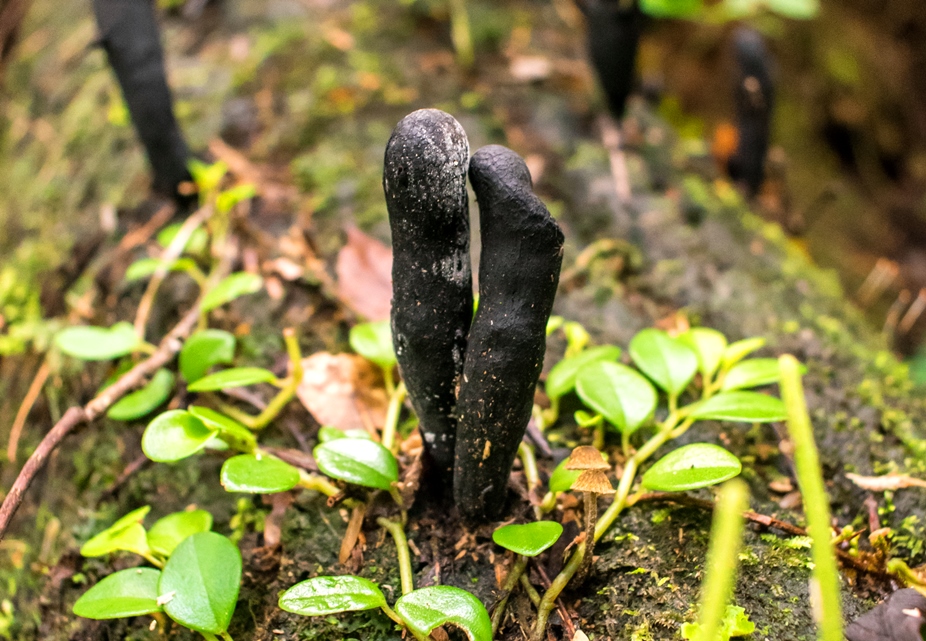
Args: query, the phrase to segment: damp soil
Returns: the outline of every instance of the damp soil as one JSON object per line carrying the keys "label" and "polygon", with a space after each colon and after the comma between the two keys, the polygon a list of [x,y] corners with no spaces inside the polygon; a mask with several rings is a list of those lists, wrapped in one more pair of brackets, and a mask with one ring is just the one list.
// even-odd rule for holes
{"label": "damp soil", "polygon": [[[880,332],[850,303],[837,275],[816,266],[775,224],[764,221],[717,175],[705,144],[693,145],[678,123],[642,100],[633,101],[625,128],[633,202],[620,203],[595,121],[602,106],[585,63],[579,16],[565,3],[528,0],[470,3],[480,61],[472,73],[461,72],[452,59],[446,15],[384,0],[307,1],[222,3],[196,19],[166,18],[166,47],[182,122],[197,150],[221,134],[272,181],[291,187],[288,197],[253,213],[253,227],[281,236],[293,223],[305,230],[330,269],[349,222],[388,242],[386,208],[380,183],[383,151],[394,123],[416,107],[435,106],[453,113],[465,127],[473,149],[490,142],[509,145],[527,159],[537,189],[566,232],[564,276],[553,312],[584,323],[596,342],[624,344],[640,328],[687,320],[722,330],[731,340],[758,335],[768,340],[764,355],[792,352],[807,365],[805,387],[838,525],[869,526],[871,498],[882,523],[898,531],[894,552],[913,566],[924,562],[922,488],[871,497],[847,480],[845,473],[924,472],[926,404]],[[236,639],[401,639],[388,618],[374,612],[310,619],[283,613],[276,606],[278,592],[311,575],[353,571],[398,590],[393,543],[369,519],[362,544],[345,566],[337,561],[348,514],[311,493],[300,494],[284,515],[281,546],[267,549],[262,530],[271,507],[258,498],[225,494],[217,482],[220,459],[207,456],[169,466],[149,464],[123,479],[122,474],[139,456],[142,427],[102,419],[69,437],[37,481],[0,550],[0,597],[11,599],[8,635],[17,640],[157,639],[146,618],[95,623],[73,617],[69,608],[88,584],[135,561],[127,558],[85,560],[76,555],[79,544],[132,508],[151,503],[157,516],[194,504],[213,512],[217,530],[237,536],[244,558],[244,581],[231,632]],[[25,283],[38,281],[87,230],[97,228],[105,205],[118,205],[123,226],[148,211],[143,160],[119,114],[114,85],[99,51],[86,51],[94,30],[79,6],[57,11],[37,1],[6,74],[0,220],[11,233],[0,245]],[[566,614],[594,639],[677,639],[680,622],[693,619],[711,516],[697,507],[644,503],[627,510],[596,548],[598,568],[586,584],[563,594]],[[805,540],[751,525],[746,536],[735,600],[757,625],[757,638],[789,641],[815,638],[807,590],[810,559]],[[314,281],[287,284],[284,298],[241,300],[216,320],[227,330],[247,326],[242,361],[272,368],[281,364],[280,328],[297,323],[305,352],[347,350],[346,329],[355,318]],[[491,526],[469,529],[442,503],[421,498],[412,511],[408,528],[417,585],[457,584],[492,604],[504,555],[491,544]],[[777,429],[705,422],[692,428],[683,439],[721,443],[743,459],[755,511],[801,525],[800,507],[786,508],[768,482],[793,475]],[[20,448],[27,454],[67,406],[89,399],[106,373],[103,365],[79,368],[66,362],[33,412]],[[17,355],[0,360],[1,440],[39,362],[34,356]],[[140,290],[123,287],[114,275],[95,284],[102,289],[90,313],[99,323],[131,318]],[[876,574],[844,569],[846,620],[867,610],[891,588]],[[318,424],[295,403],[269,430],[265,442],[286,447],[311,446]],[[192,293],[176,282],[165,294],[151,332],[166,328]],[[501,639],[522,639],[533,615],[523,596],[515,596]],[[547,434],[558,456],[585,436],[566,425]],[[505,517],[524,518],[530,511],[523,494],[510,490]],[[599,239],[615,239],[591,261],[575,262],[582,248]],[[556,572],[562,550],[553,550],[541,563],[549,576]],[[548,61],[541,75],[524,75],[523,64]],[[0,481],[8,488],[18,467],[4,463]],[[566,638],[564,622],[553,614],[552,637]],[[554,338],[548,346],[547,369],[563,347]],[[194,634],[174,627],[169,638],[194,639]],[[566,501],[567,532],[577,529]],[[524,487],[516,468],[511,487]],[[555,461],[541,458],[545,473]]]}

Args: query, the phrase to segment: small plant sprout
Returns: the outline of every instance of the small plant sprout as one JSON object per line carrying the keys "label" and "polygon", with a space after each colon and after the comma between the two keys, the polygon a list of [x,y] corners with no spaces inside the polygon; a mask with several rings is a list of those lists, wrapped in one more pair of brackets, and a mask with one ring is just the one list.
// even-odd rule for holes
{"label": "small plant sprout", "polygon": [[351,346],[356,352],[381,368],[387,393],[389,397],[389,403],[381,440],[384,447],[394,452],[396,448],[396,433],[402,407],[407,392],[404,380],[395,385],[394,373],[397,363],[389,321],[356,324],[351,330],[349,337]]}
{"label": "small plant sprout", "polygon": [[492,614],[492,633],[496,633],[503,619],[508,599],[511,592],[524,575],[529,558],[536,557],[555,543],[562,534],[563,526],[554,521],[537,521],[529,524],[513,524],[500,527],[493,532],[493,541],[498,545],[515,553],[516,559],[504,583],[502,596]]}
{"label": "small plant sprout", "polygon": [[462,630],[470,641],[492,641],[491,621],[485,607],[470,593],[452,586],[436,586],[414,590],[402,596],[396,603],[394,609],[389,606],[383,593],[377,585],[365,578],[353,576],[320,576],[303,581],[291,587],[280,596],[279,607],[285,611],[306,616],[325,616],[342,612],[367,610],[379,608],[392,620],[409,630],[417,640],[426,641],[432,630],[443,625],[452,625]]}
{"label": "small plant sprout", "polygon": [[241,576],[241,557],[237,547],[225,537],[210,531],[213,517],[200,509],[171,514],[159,520],[147,533],[141,523],[150,508],[146,506],[125,515],[112,526],[89,540],[81,549],[83,556],[98,556],[120,550],[133,552],[141,555],[158,569],[136,567],[113,573],[94,585],[75,602],[72,610],[79,616],[94,619],[111,619],[164,612],[177,623],[200,633],[208,640],[232,640],[227,631],[237,600]]}
{"label": "small plant sprout", "polygon": [[[634,503],[641,494],[630,496],[641,467],[666,444],[685,433],[698,420],[709,420],[756,423],[784,420],[787,413],[781,400],[766,394],[744,389],[770,383],[770,368],[765,359],[743,360],[765,342],[761,339],[747,339],[730,344],[718,332],[697,327],[675,338],[657,329],[643,330],[630,341],[629,352],[636,368],[607,360],[596,360],[585,365],[576,376],[575,388],[581,400],[621,434],[625,462],[614,500],[593,526],[593,534],[574,551],[541,599],[531,640],[539,641],[544,638],[547,619],[560,593],[591,557],[586,548],[592,548],[626,507]],[[712,443],[696,443],[669,452],[647,470],[642,479],[642,487],[649,490],[683,491],[711,486],[736,476],[741,470],[741,464],[735,455]],[[555,494],[569,478],[568,464],[556,469],[550,480],[550,492],[541,504],[544,510],[555,506]],[[636,449],[630,439],[642,428],[652,424],[653,434]],[[664,395],[667,412],[656,420],[661,391]],[[594,425],[596,417],[589,415],[582,420]],[[723,386],[729,375],[731,382]]]}
{"label": "small plant sprout", "polygon": [[600,451],[593,447],[587,446],[579,446],[573,450],[566,465],[566,469],[581,472],[577,479],[573,482],[571,490],[583,492],[584,500],[585,535],[584,544],[584,555],[582,563],[577,573],[579,582],[587,576],[592,564],[595,539],[595,527],[597,520],[597,501],[599,495],[612,495],[615,491],[605,472],[610,469],[610,465],[602,459]]}
{"label": "small plant sprout", "polygon": [[742,543],[743,513],[748,507],[749,489],[743,481],[735,478],[721,487],[714,514],[709,548],[705,565],[706,575],[702,588],[699,624],[685,624],[682,628],[683,638],[698,641],[729,640],[736,617],[731,621],[725,619],[736,576],[738,553]]}

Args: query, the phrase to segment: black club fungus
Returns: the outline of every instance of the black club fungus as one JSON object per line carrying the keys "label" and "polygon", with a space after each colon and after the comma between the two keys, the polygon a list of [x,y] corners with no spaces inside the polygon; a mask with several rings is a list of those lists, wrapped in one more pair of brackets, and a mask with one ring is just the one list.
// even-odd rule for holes
{"label": "black club fungus", "polygon": [[466,183],[469,149],[465,132],[454,118],[440,110],[426,109],[411,113],[397,125],[387,145],[383,181],[393,241],[393,277],[392,332],[397,359],[412,404],[419,418],[421,431],[435,478],[449,480],[452,474],[456,428],[455,412],[456,386],[462,369],[468,333],[473,314],[473,299],[469,244],[468,200]]}
{"label": "black club fungus", "polygon": [[628,4],[617,0],[592,0],[581,6],[586,16],[589,54],[607,99],[609,108],[613,116],[618,119],[624,116],[627,99],[631,92],[634,80],[636,58],[643,17],[635,1]]}
{"label": "black club fungus", "polygon": [[756,31],[746,28],[739,28],[734,37],[734,46],[737,68],[735,95],[738,141],[736,150],[728,162],[728,171],[732,179],[743,184],[749,196],[755,196],[759,191],[763,182],[765,161],[769,145],[771,121],[774,99],[774,87],[772,75],[772,59],[761,35]]}
{"label": "black club fungus", "polygon": [[482,246],[479,273],[479,305],[470,332],[457,408],[458,417],[454,474],[454,499],[464,516],[473,522],[498,516],[504,506],[511,467],[531,414],[534,392],[544,358],[546,325],[556,293],[562,259],[563,233],[533,190],[528,167],[515,152],[493,144],[479,150],[470,161],[469,177],[479,204]]}
{"label": "black club fungus", "polygon": [[174,115],[171,95],[165,73],[163,52],[153,4],[150,0],[93,0],[93,8],[99,28],[101,42],[120,85],[137,133],[143,144],[154,174],[154,189],[180,200],[177,190],[180,183],[191,180],[187,167],[190,152]]}

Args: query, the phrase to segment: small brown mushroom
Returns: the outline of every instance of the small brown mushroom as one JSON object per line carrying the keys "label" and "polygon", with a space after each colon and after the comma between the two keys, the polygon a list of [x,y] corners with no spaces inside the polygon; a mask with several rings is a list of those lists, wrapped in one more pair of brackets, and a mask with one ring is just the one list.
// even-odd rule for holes
{"label": "small brown mushroom", "polygon": [[597,499],[600,494],[615,494],[614,489],[604,470],[610,469],[610,465],[604,461],[599,450],[589,446],[580,446],[573,450],[566,465],[567,470],[583,470],[570,489],[584,492],[585,514],[585,553],[580,567],[576,574],[576,580],[580,582],[587,575],[592,563],[595,540],[595,527],[597,519]]}

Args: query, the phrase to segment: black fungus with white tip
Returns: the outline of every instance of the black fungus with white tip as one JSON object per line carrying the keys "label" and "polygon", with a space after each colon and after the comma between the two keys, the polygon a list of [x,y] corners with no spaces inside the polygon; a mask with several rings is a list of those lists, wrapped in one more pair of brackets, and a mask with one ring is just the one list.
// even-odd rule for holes
{"label": "black fungus with white tip", "polygon": [[450,480],[452,473],[456,428],[455,413],[456,387],[461,371],[473,309],[472,279],[469,249],[468,199],[466,185],[469,149],[465,132],[453,117],[439,110],[425,109],[410,114],[397,125],[387,145],[383,181],[393,241],[393,281],[392,328],[395,351],[411,402],[418,416],[429,464],[436,473],[433,478]]}

